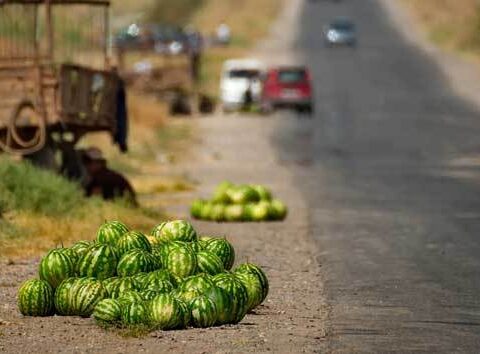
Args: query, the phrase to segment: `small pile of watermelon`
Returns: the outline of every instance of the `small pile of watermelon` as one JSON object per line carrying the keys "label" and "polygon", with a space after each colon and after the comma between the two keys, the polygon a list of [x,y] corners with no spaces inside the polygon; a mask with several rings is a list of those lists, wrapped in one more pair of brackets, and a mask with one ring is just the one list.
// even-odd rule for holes
{"label": "small pile of watermelon", "polygon": [[235,185],[229,182],[223,182],[216,187],[213,197],[210,200],[198,199],[193,202],[190,209],[191,215],[194,218],[204,220],[220,222],[247,222],[278,221],[283,220],[287,217],[288,210],[285,204],[278,199],[274,199],[270,190],[262,185]]}
{"label": "small pile of watermelon", "polygon": [[208,327],[241,322],[246,314],[261,304],[267,296],[269,288],[268,279],[260,267],[251,263],[244,263],[232,270],[235,258],[234,248],[225,238],[199,237],[190,222],[179,220],[162,223],[154,227],[149,237],[137,231],[130,231],[123,223],[116,221],[107,222],[100,227],[95,241],[80,241],[70,247],[53,249],[42,258],[39,267],[39,279],[30,279],[23,283],[18,292],[18,308],[24,316],[50,316],[54,315],[92,317],[101,325],[124,327],[140,325],[153,329],[184,329],[190,327]]}

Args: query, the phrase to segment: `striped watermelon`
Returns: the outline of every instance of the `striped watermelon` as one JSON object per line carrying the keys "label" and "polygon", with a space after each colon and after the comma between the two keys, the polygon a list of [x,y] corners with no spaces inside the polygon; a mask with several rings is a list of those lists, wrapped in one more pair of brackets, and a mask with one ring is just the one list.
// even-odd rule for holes
{"label": "striped watermelon", "polygon": [[188,304],[185,302],[176,298],[178,304],[180,308],[180,317],[178,325],[174,328],[179,329],[183,329],[187,328],[190,324],[191,320],[191,313]]}
{"label": "striped watermelon", "polygon": [[103,283],[107,291],[109,298],[115,299],[125,292],[128,291],[137,289],[137,285],[135,281],[132,277],[117,277],[113,278],[106,279]]}
{"label": "striped watermelon", "polygon": [[94,245],[94,242],[92,241],[88,241],[82,240],[84,241],[79,241],[74,244],[70,247],[70,249],[76,252],[79,259],[80,259],[84,256],[88,249]]}
{"label": "striped watermelon", "polygon": [[83,281],[80,286],[74,286],[69,290],[72,291],[73,289],[73,313],[80,316],[85,317],[91,316],[96,305],[108,295],[101,281],[90,278],[87,278],[88,280]]}
{"label": "striped watermelon", "polygon": [[42,259],[40,263],[39,269],[39,273],[40,279],[47,281],[55,289],[63,280],[75,276],[75,268],[74,261],[69,254],[62,249],[54,249],[49,252]]}
{"label": "striped watermelon", "polygon": [[144,250],[140,249],[133,249],[123,254],[123,255],[118,263],[117,272],[119,276],[129,276],[144,272],[148,273],[155,268],[155,263],[154,259],[150,253]]}
{"label": "striped watermelon", "polygon": [[156,252],[156,254],[160,257],[160,261],[162,265],[163,268],[167,268],[166,267],[167,258],[169,254],[174,248],[181,247],[192,249],[190,243],[185,242],[181,241],[174,241],[172,242],[165,242],[161,244]]}
{"label": "striped watermelon", "polygon": [[170,281],[160,279],[156,277],[154,277],[153,279],[146,284],[145,290],[152,290],[159,293],[169,293],[173,290],[173,286]]}
{"label": "striped watermelon", "polygon": [[115,245],[119,238],[121,237],[129,231],[126,225],[118,221],[109,221],[111,222],[106,222],[98,229],[96,238],[98,243]]}
{"label": "striped watermelon", "polygon": [[24,316],[49,316],[54,314],[54,291],[50,284],[44,280],[32,279],[24,282],[19,289],[17,302],[19,310]]}
{"label": "striped watermelon", "polygon": [[226,324],[230,322],[231,314],[233,310],[232,305],[233,307],[232,299],[230,295],[223,289],[215,285],[207,290],[204,294],[206,296],[214,303],[217,309],[217,324],[219,325]]}
{"label": "striped watermelon", "polygon": [[260,199],[260,201],[271,201],[272,197],[272,195],[271,191],[267,188],[261,185],[252,185],[251,187],[256,191]]}
{"label": "striped watermelon", "polygon": [[171,292],[171,295],[180,300],[183,301],[188,304],[190,301],[199,296],[203,294],[199,291],[200,290],[194,289],[183,290],[180,288],[178,288]]}
{"label": "striped watermelon", "polygon": [[160,269],[162,270],[158,270],[148,273],[142,284],[142,289],[147,289],[151,283],[155,283],[159,281],[166,281],[170,283],[175,287],[176,283],[175,279],[169,271],[165,269]]}
{"label": "striped watermelon", "polygon": [[112,246],[103,244],[97,244],[92,246],[78,263],[77,271],[80,277],[94,277],[101,280],[115,276],[116,272],[117,262],[118,262],[115,250]]}
{"label": "striped watermelon", "polygon": [[215,286],[213,282],[208,275],[204,274],[197,274],[183,279],[179,286],[180,289],[186,291],[193,289],[197,290],[202,293],[203,293],[213,286]]}
{"label": "striped watermelon", "polygon": [[197,234],[195,230],[191,224],[187,221],[181,220],[176,220],[157,225],[152,231],[152,235],[157,238],[160,242],[181,241],[188,242],[192,242],[197,240]]}
{"label": "striped watermelon", "polygon": [[201,295],[191,301],[189,305],[191,313],[191,321],[193,326],[203,328],[210,327],[217,323],[218,318],[217,309],[215,305],[207,296]]}
{"label": "striped watermelon", "polygon": [[136,303],[144,301],[144,299],[141,294],[140,292],[131,290],[130,291],[126,291],[120,295],[117,299],[123,308],[124,307],[129,304],[137,302]]}
{"label": "striped watermelon", "polygon": [[195,273],[197,266],[197,261],[196,254],[188,247],[183,247],[179,246],[175,247],[169,252],[164,265],[172,274],[182,278],[186,277]]}
{"label": "striped watermelon", "polygon": [[227,273],[218,274],[212,278],[213,282],[219,287],[226,291],[232,299],[232,310],[230,314],[229,323],[237,323],[241,321],[246,314],[248,309],[248,295],[247,291],[244,286],[234,275]]}
{"label": "striped watermelon", "polygon": [[205,250],[211,252],[217,256],[222,260],[225,270],[230,270],[234,264],[235,256],[235,252],[233,246],[224,238],[215,238],[208,241],[205,246]]}
{"label": "striped watermelon", "polygon": [[190,209],[190,214],[193,218],[200,219],[201,217],[201,212],[204,205],[206,201],[199,199],[192,201],[192,203]]}
{"label": "striped watermelon", "polygon": [[138,273],[132,276],[131,277],[135,284],[135,289],[139,291],[144,290],[145,288],[146,280],[149,276],[152,273]]}
{"label": "striped watermelon", "polygon": [[161,247],[157,245],[158,246],[152,247],[151,253],[153,258],[155,262],[155,269],[159,269],[163,268],[162,262],[162,258],[161,253],[162,249]]}
{"label": "striped watermelon", "polygon": [[240,280],[247,290],[248,298],[247,310],[250,311],[256,307],[261,304],[263,296],[263,290],[262,285],[258,278],[253,274],[244,272],[246,273],[235,273],[235,276]]}
{"label": "striped watermelon", "polygon": [[222,261],[217,255],[212,252],[208,251],[198,251],[197,254],[197,271],[208,274],[213,275],[224,272],[225,269]]}
{"label": "striped watermelon", "polygon": [[200,250],[205,250],[206,248],[206,244],[211,240],[215,238],[208,236],[201,236],[198,241],[198,243]]}
{"label": "striped watermelon", "polygon": [[122,312],[120,303],[114,299],[104,299],[99,302],[96,306],[92,314],[93,318],[99,323],[103,324],[104,323],[113,323],[118,322],[121,318],[121,314]]}
{"label": "striped watermelon", "polygon": [[116,245],[120,256],[133,249],[142,249],[146,251],[151,252],[151,245],[146,236],[140,232],[134,231],[130,231],[125,234],[117,240]]}
{"label": "striped watermelon", "polygon": [[144,290],[140,292],[140,294],[145,301],[149,301],[154,299],[157,296],[161,294],[161,292],[159,292],[152,290]]}
{"label": "striped watermelon", "polygon": [[138,302],[132,302],[128,304],[123,307],[121,315],[121,319],[123,324],[128,326],[135,325],[146,324],[148,317],[148,309],[146,304],[142,301]]}
{"label": "striped watermelon", "polygon": [[261,302],[263,302],[266,298],[268,294],[269,290],[269,284],[268,279],[266,275],[262,269],[259,266],[252,263],[245,263],[240,265],[235,269],[235,273],[250,273],[256,276],[259,280],[261,284],[262,288],[262,295]]}
{"label": "striped watermelon", "polygon": [[181,308],[179,304],[175,298],[171,295],[167,294],[160,294],[150,301],[149,310],[149,317],[151,324],[156,328],[165,330],[172,329],[178,326],[181,321],[183,317],[181,312]]}
{"label": "striped watermelon", "polygon": [[56,288],[54,296],[54,301],[56,312],[57,314],[66,316],[69,315],[73,315],[73,294],[72,287],[78,282],[78,278],[72,278],[64,279],[60,285]]}

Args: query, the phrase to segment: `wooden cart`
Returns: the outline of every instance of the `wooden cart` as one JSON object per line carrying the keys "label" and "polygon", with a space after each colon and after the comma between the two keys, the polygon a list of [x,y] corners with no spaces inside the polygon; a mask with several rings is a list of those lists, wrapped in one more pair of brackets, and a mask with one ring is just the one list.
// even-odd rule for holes
{"label": "wooden cart", "polygon": [[116,119],[117,94],[119,81],[118,75],[109,68],[109,44],[110,40],[109,23],[109,1],[97,0],[0,0],[0,149],[5,152],[24,155],[31,154],[43,149],[46,145],[60,147],[64,144],[74,145],[85,134],[96,131],[105,131],[115,134],[117,128]]}

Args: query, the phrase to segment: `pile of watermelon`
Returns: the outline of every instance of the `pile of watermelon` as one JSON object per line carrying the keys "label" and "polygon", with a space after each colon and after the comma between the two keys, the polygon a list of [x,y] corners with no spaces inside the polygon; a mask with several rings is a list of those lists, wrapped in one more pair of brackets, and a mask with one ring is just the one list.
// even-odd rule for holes
{"label": "pile of watermelon", "polygon": [[200,237],[189,222],[180,220],[161,223],[156,226],[148,236],[136,231],[130,231],[123,223],[116,221],[107,222],[100,227],[95,241],[81,241],[68,248],[53,249],[42,258],[39,267],[39,279],[27,280],[20,288],[18,294],[18,306],[21,313],[27,316],[49,316],[54,315],[92,317],[102,326],[116,326],[126,328],[137,325],[146,326],[151,329],[184,329],[188,327],[205,327],[238,323],[251,311],[265,300],[269,287],[267,277],[260,267],[251,263],[244,263],[232,270],[235,254],[233,246],[224,238]]}
{"label": "pile of watermelon", "polygon": [[216,187],[213,197],[209,200],[198,199],[192,203],[190,211],[193,218],[204,220],[220,222],[248,222],[277,221],[286,219],[288,210],[284,203],[278,199],[274,199],[270,190],[262,185],[235,185],[229,182],[223,182]]}

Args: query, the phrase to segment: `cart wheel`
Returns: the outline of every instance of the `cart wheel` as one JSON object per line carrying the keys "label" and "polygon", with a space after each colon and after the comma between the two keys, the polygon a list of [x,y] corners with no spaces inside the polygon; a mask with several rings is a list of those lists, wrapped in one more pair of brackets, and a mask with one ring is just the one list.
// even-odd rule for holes
{"label": "cart wheel", "polygon": [[[40,115],[36,112],[34,104],[28,100],[24,100],[18,104],[13,113],[10,120],[10,129],[14,142],[22,148],[28,149],[36,147],[42,143],[42,136],[45,137],[45,123]],[[44,144],[45,139],[43,139]]]}

